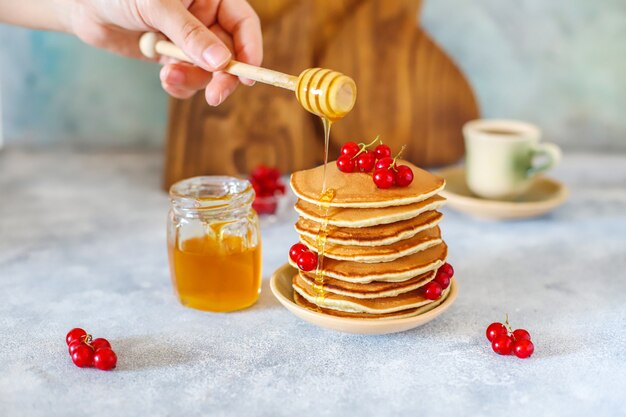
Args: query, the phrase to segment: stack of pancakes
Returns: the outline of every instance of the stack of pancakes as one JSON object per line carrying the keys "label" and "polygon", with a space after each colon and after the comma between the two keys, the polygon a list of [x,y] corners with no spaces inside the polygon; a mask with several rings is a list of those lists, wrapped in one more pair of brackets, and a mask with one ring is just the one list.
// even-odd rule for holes
{"label": "stack of pancakes", "polygon": [[424,297],[423,286],[434,278],[439,267],[447,261],[447,247],[442,239],[438,225],[442,218],[437,209],[444,205],[445,199],[437,195],[445,185],[445,181],[405,161],[400,161],[413,169],[414,180],[409,186],[380,189],[374,184],[371,173],[341,173],[334,163],[328,163],[326,185],[336,193],[330,202],[319,203],[323,179],[323,167],[296,172],[291,176],[291,187],[299,199],[294,207],[300,216],[295,226],[302,243],[318,254],[323,251],[319,269],[308,272],[300,271],[293,278],[294,300],[300,305],[331,315],[343,317],[377,319],[407,317],[423,313],[435,307],[445,300],[451,288],[446,288],[438,300],[430,300]]}

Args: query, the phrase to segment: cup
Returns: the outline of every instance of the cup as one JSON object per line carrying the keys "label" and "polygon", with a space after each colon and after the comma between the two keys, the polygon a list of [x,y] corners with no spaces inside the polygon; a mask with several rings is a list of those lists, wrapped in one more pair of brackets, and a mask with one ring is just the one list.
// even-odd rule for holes
{"label": "cup", "polygon": [[[539,128],[531,124],[519,121],[479,119],[466,123],[463,128],[466,150],[466,181],[469,188],[474,194],[487,199],[510,200],[515,198],[527,191],[534,176],[547,171],[555,166],[561,160],[561,151],[559,147],[550,143],[539,143],[541,136],[541,132]],[[542,157],[540,163],[535,163],[535,157]]]}

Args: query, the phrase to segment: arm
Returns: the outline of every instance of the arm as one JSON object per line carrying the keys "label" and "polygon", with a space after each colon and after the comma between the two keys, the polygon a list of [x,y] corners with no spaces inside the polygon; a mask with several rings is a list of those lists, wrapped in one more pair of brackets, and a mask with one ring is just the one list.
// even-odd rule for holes
{"label": "arm", "polygon": [[71,4],[72,0],[0,0],[0,23],[6,23],[35,29],[68,32],[67,18],[70,14]]}
{"label": "arm", "polygon": [[0,22],[14,24],[36,29],[61,31],[74,34],[88,44],[120,54],[142,59],[138,44],[140,35],[146,31],[162,32],[175,43],[194,61],[195,65],[166,61],[161,73],[161,82],[164,89],[178,99],[191,97],[196,91],[204,89],[207,101],[211,105],[219,105],[232,93],[240,81],[248,85],[254,84],[251,80],[241,79],[221,71],[233,58],[254,65],[260,65],[262,60],[262,38],[259,18],[246,0],[7,0],[0,0]]}

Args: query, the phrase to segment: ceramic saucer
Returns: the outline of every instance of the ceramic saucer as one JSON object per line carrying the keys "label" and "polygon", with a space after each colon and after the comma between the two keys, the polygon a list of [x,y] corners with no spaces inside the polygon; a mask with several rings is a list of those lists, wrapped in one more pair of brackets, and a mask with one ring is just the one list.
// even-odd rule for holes
{"label": "ceramic saucer", "polygon": [[507,220],[529,218],[543,215],[559,206],[566,200],[568,193],[567,187],[557,181],[544,176],[537,176],[532,182],[528,191],[513,201],[500,201],[483,199],[474,195],[467,187],[465,179],[465,170],[461,167],[454,167],[440,171],[435,174],[442,176],[446,181],[445,190],[439,194],[448,200],[448,205],[460,211],[479,218],[499,220]]}
{"label": "ceramic saucer", "polygon": [[293,298],[292,279],[297,270],[286,264],[276,270],[270,280],[270,287],[274,295],[282,305],[295,315],[308,322],[321,327],[337,331],[360,334],[385,334],[405,331],[422,325],[434,319],[450,307],[457,297],[458,291],[456,280],[452,279],[449,294],[443,303],[431,310],[417,316],[397,319],[373,320],[336,317],[310,310],[295,303]]}

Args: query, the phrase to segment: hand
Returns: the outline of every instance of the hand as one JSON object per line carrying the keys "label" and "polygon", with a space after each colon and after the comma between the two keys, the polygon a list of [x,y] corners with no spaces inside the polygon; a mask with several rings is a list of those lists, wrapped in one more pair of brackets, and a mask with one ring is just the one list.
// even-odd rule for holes
{"label": "hand", "polygon": [[86,0],[78,1],[72,0],[74,5],[65,21],[68,31],[75,34],[88,44],[131,57],[143,58],[138,46],[139,38],[143,32],[150,31],[162,32],[191,58],[197,66],[175,61],[170,58],[162,58],[161,62],[165,64],[160,73],[162,86],[172,96],[183,99],[191,97],[196,91],[204,89],[207,102],[215,107],[223,102],[235,89],[240,81],[250,86],[255,82],[243,78],[239,80],[234,76],[220,71],[232,58],[254,65],[260,65],[262,60],[262,38],[259,18],[246,0]]}

